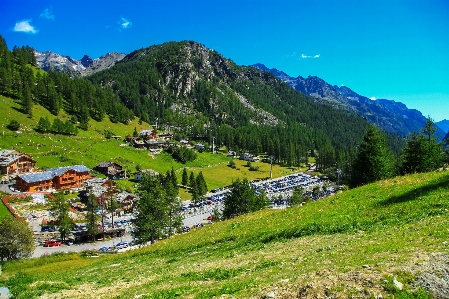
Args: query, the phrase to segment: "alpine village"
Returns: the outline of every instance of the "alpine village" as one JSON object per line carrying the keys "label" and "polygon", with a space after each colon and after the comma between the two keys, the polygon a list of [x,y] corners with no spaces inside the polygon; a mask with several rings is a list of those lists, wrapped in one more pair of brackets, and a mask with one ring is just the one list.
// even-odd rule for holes
{"label": "alpine village", "polygon": [[0,198],[0,290],[1,298],[404,298],[449,298],[449,156],[447,131],[431,119],[399,102],[381,99],[373,101],[344,86],[333,86],[314,76],[293,78],[280,70],[267,68],[263,63],[243,67],[195,41],[169,42],[140,49],[128,54],[108,53],[96,59],[85,56],[80,60],[50,52],[38,52],[28,46],[8,48],[6,41],[0,37],[0,167],[1,173]]}

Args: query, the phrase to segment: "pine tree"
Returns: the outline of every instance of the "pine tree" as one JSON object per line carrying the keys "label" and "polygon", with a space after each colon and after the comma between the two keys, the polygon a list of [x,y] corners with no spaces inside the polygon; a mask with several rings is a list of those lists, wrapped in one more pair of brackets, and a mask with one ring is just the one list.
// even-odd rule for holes
{"label": "pine tree", "polygon": [[12,79],[11,75],[12,73],[12,69],[11,54],[3,37],[0,34],[0,94],[6,95],[10,95],[11,91]]}
{"label": "pine tree", "polygon": [[51,206],[49,210],[51,214],[56,220],[56,224],[58,228],[60,235],[61,240],[64,241],[69,233],[73,229],[74,225],[73,220],[69,217],[70,206],[68,202],[64,199],[64,195],[60,192],[55,194],[55,200],[51,202]]}
{"label": "pine tree", "polygon": [[425,172],[434,170],[442,166],[442,144],[438,142],[435,136],[436,128],[432,120],[429,117],[426,121],[425,127],[422,129],[421,134],[411,133],[407,141],[406,146],[403,150],[402,155],[402,164],[401,169],[403,173]]}
{"label": "pine tree", "polygon": [[86,218],[86,224],[87,232],[88,236],[90,236],[92,241],[96,240],[95,239],[95,237],[99,232],[99,231],[97,223],[96,214],[95,212],[98,206],[97,198],[95,196],[92,192],[88,195],[87,209]]}
{"label": "pine tree", "polygon": [[187,186],[188,184],[188,176],[186,168],[183,168],[182,178],[182,182],[180,183],[184,186]]}
{"label": "pine tree", "polygon": [[178,182],[177,179],[175,171],[173,167],[171,168],[170,177],[171,183],[173,187],[173,196],[176,197],[177,197],[179,190]]}
{"label": "pine tree", "polygon": [[385,139],[381,132],[371,124],[368,128],[363,140],[359,145],[357,151],[357,155],[352,166],[352,186],[358,186],[393,176],[395,172],[394,169],[394,157],[388,148],[387,148]]}
{"label": "pine tree", "polygon": [[138,238],[138,243],[143,244],[149,241],[153,243],[161,237],[163,236],[167,223],[170,223],[169,214],[170,208],[168,204],[167,194],[160,181],[159,176],[145,175],[142,181],[139,185],[138,191],[139,199],[136,203],[135,209],[136,213],[135,219],[133,220],[134,228],[132,233],[135,238]]}
{"label": "pine tree", "polygon": [[207,192],[208,191],[206,182],[205,181],[204,177],[202,173],[203,172],[199,172],[198,176],[196,178],[196,183],[197,191],[199,196],[204,196]]}

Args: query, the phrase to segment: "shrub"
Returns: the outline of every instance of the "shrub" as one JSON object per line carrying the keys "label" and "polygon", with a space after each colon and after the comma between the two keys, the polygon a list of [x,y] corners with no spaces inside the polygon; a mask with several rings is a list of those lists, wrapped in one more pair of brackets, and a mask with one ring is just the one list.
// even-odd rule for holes
{"label": "shrub", "polygon": [[20,123],[16,120],[11,120],[7,127],[9,129],[13,131],[15,131],[19,130],[20,126]]}

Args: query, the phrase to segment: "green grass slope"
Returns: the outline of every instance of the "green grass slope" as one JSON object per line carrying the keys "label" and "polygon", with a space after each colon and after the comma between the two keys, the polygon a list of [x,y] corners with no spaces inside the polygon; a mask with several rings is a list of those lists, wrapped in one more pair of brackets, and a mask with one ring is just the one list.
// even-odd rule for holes
{"label": "green grass slope", "polygon": [[[147,150],[139,150],[129,146],[121,147],[121,140],[107,140],[104,136],[105,129],[116,135],[124,137],[128,134],[132,135],[135,127],[138,131],[149,128],[149,124],[138,124],[137,118],[127,125],[110,122],[107,116],[101,123],[90,119],[88,131],[79,130],[78,136],[69,136],[49,134],[40,134],[35,131],[40,117],[47,117],[53,122],[55,116],[51,115],[46,109],[39,105],[33,105],[33,115],[31,119],[21,112],[19,103],[9,98],[0,96],[0,105],[2,109],[0,116],[0,149],[15,149],[30,155],[37,161],[37,168],[66,166],[77,164],[83,164],[91,168],[104,161],[112,161],[121,165],[131,174],[135,172],[137,164],[143,169],[151,168],[160,173],[165,173],[173,167],[176,171],[179,180],[181,182],[182,168],[186,167],[197,175],[201,170],[210,189],[221,187],[231,184],[234,179],[246,177],[250,180],[258,178],[268,177],[270,172],[269,164],[258,162],[252,165],[261,167],[259,171],[249,171],[245,161],[235,161],[240,170],[228,168],[227,164],[231,159],[221,154],[201,153],[196,160],[185,164],[177,163],[169,154],[151,155]],[[289,169],[275,165],[273,169],[273,176],[278,177],[290,173]],[[20,133],[16,133],[7,129],[7,125],[13,119],[18,121],[21,125]],[[120,181],[118,186],[125,189],[132,188],[133,183],[129,181]],[[64,121],[69,117],[63,112],[57,116]],[[181,192],[180,196],[184,199],[191,198],[190,194]]]}
{"label": "green grass slope", "polygon": [[[2,268],[0,284],[9,286],[16,298],[262,298],[273,291],[275,298],[376,298],[379,294],[386,298],[430,298],[428,291],[419,288],[415,281],[424,281],[432,291],[441,291],[449,266],[449,203],[448,199],[449,175],[448,171],[406,176],[375,183],[296,208],[284,210],[266,210],[218,223],[162,241],[150,246],[117,255],[104,255],[97,258],[84,257],[77,254],[65,254],[5,263]],[[403,284],[403,291],[393,287],[393,277]]]}

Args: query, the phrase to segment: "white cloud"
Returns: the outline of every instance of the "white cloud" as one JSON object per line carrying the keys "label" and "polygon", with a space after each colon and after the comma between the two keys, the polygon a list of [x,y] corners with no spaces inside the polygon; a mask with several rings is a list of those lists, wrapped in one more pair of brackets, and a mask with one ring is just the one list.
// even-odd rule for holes
{"label": "white cloud", "polygon": [[40,14],[40,18],[41,18],[47,19],[54,20],[54,15],[52,13],[51,9],[47,8]]}
{"label": "white cloud", "polygon": [[317,54],[313,56],[305,55],[306,54],[301,54],[301,58],[305,59],[308,58],[319,58],[320,56],[320,54]]}
{"label": "white cloud", "polygon": [[34,34],[38,32],[38,30],[36,29],[30,24],[31,20],[22,20],[24,21],[17,22],[14,27],[14,31],[19,32],[31,33]]}
{"label": "white cloud", "polygon": [[376,99],[376,97],[371,97],[368,99],[375,101]]}
{"label": "white cloud", "polygon": [[120,20],[119,23],[123,29],[127,29],[131,27],[132,27],[132,23],[128,20],[125,18],[121,18],[121,22]]}

